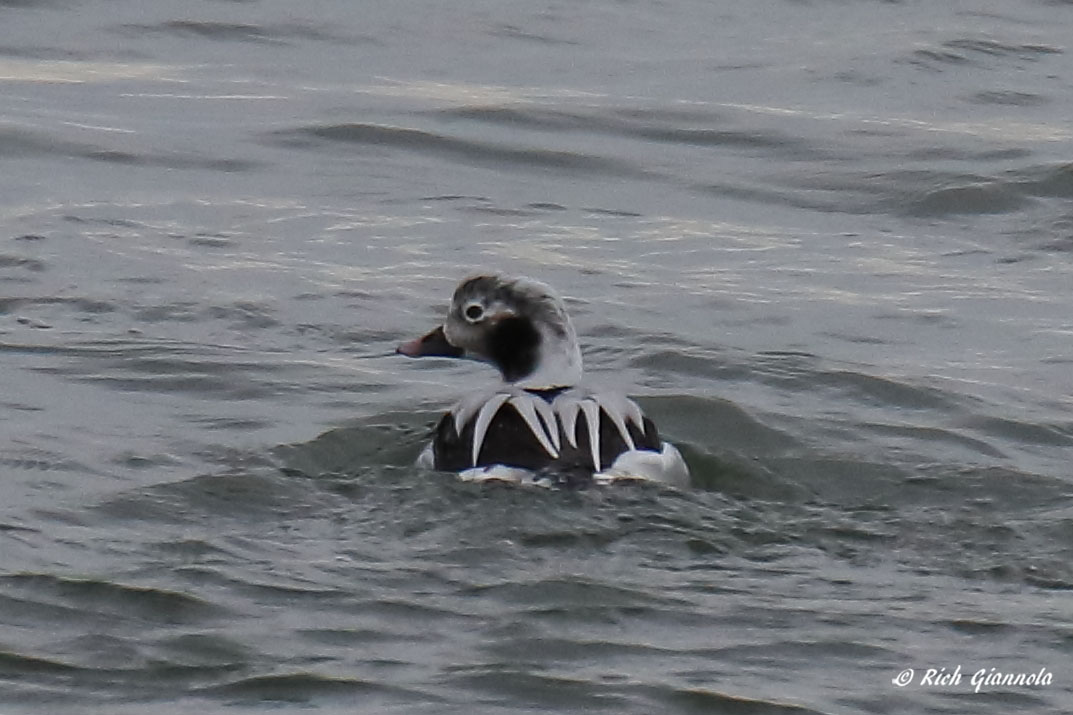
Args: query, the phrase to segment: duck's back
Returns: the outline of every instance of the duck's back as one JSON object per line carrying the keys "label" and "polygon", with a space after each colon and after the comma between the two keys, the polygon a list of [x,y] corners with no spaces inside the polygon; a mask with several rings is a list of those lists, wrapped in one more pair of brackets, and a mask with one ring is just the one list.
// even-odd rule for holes
{"label": "duck's back", "polygon": [[[565,390],[525,391],[498,391],[482,399],[465,401],[443,416],[436,428],[432,446],[435,468],[452,471],[500,465],[536,471],[548,470],[568,477],[590,476],[612,466],[622,453],[638,450],[660,452],[661,444],[656,427],[633,402],[623,397]],[[596,434],[595,444],[589,432]]]}

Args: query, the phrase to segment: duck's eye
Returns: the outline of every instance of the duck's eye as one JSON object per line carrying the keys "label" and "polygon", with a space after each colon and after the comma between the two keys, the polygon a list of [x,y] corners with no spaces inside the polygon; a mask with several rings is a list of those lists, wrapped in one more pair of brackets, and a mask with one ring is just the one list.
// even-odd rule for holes
{"label": "duck's eye", "polygon": [[471,322],[478,322],[484,315],[484,308],[478,304],[471,304],[465,308],[464,314],[466,319]]}

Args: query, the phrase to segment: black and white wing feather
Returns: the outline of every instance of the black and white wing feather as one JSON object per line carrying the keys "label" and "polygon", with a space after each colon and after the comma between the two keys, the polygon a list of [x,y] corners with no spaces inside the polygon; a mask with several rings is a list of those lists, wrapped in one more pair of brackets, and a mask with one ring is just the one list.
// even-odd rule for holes
{"label": "black and white wing feather", "polygon": [[574,389],[546,392],[529,391],[507,386],[492,394],[463,400],[442,418],[436,429],[432,448],[435,468],[456,471],[496,464],[533,470],[584,471],[591,474],[609,468],[622,453],[640,450],[659,452],[661,445],[656,428],[633,401],[621,396],[586,392]]}

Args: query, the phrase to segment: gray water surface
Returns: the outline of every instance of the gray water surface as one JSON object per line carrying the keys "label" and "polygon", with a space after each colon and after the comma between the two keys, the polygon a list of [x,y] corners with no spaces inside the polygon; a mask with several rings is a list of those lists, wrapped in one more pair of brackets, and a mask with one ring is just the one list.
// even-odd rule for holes
{"label": "gray water surface", "polygon": [[[1073,417],[1073,46],[1073,5],[1066,2],[546,2],[0,2],[0,713],[299,710],[347,713],[1066,713],[1073,709]],[[454,283],[483,267],[535,276],[567,295],[592,382],[632,393],[691,463],[692,490],[635,484],[567,492],[468,483],[410,467],[441,411],[496,376],[483,365],[397,359],[393,346],[441,321]],[[973,686],[971,676],[1049,672],[1047,683]],[[960,669],[960,683],[922,684],[926,669]]]}

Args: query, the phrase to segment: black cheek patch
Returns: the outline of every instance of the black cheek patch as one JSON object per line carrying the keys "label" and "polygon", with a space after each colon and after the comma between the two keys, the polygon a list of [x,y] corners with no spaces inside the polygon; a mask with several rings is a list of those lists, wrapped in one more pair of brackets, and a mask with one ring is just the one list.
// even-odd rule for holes
{"label": "black cheek patch", "polygon": [[505,380],[514,382],[531,374],[536,368],[541,337],[530,319],[521,317],[510,317],[499,321],[486,337],[486,353],[491,360],[500,370]]}

